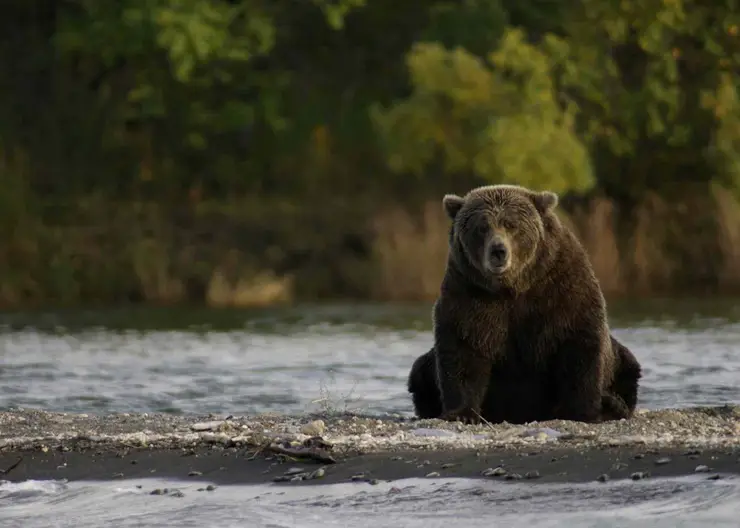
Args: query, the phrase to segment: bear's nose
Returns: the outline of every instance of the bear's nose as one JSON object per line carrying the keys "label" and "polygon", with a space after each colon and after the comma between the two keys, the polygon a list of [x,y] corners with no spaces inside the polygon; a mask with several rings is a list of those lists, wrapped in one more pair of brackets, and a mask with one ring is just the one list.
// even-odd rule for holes
{"label": "bear's nose", "polygon": [[499,241],[495,241],[490,244],[489,249],[489,257],[492,264],[499,266],[505,264],[507,260],[508,256],[508,250],[506,246],[503,242]]}

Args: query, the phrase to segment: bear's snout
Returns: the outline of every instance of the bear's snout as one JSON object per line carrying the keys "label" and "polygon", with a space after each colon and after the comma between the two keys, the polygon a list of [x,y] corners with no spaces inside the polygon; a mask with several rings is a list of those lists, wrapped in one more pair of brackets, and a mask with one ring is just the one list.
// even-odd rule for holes
{"label": "bear's snout", "polygon": [[506,242],[501,238],[497,236],[493,236],[488,242],[486,246],[484,267],[490,272],[500,273],[508,269],[510,252]]}

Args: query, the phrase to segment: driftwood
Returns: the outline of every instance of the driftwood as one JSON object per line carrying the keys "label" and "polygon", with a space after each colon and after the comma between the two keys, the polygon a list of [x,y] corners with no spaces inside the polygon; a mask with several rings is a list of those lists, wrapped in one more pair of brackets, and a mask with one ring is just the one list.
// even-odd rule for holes
{"label": "driftwood", "polygon": [[268,452],[298,458],[313,460],[320,463],[327,464],[334,464],[338,461],[329,453],[333,446],[318,436],[307,439],[300,446],[292,445],[287,442],[271,442],[264,445],[254,453],[250,459],[255,459],[261,452]]}

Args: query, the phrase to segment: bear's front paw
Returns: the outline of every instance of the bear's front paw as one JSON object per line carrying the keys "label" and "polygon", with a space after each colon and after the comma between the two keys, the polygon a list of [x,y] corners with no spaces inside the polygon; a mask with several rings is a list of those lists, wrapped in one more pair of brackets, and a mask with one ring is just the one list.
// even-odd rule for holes
{"label": "bear's front paw", "polygon": [[459,421],[468,424],[477,424],[481,422],[482,420],[479,410],[468,407],[462,407],[457,409],[445,412],[440,417],[440,419],[448,421]]}

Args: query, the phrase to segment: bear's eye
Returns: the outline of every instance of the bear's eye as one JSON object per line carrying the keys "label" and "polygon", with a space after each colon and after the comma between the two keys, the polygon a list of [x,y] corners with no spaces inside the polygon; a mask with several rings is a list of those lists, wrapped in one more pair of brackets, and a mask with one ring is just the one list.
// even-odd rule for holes
{"label": "bear's eye", "polygon": [[504,218],[501,223],[503,228],[508,230],[512,230],[516,228],[516,225],[514,221],[510,219]]}

